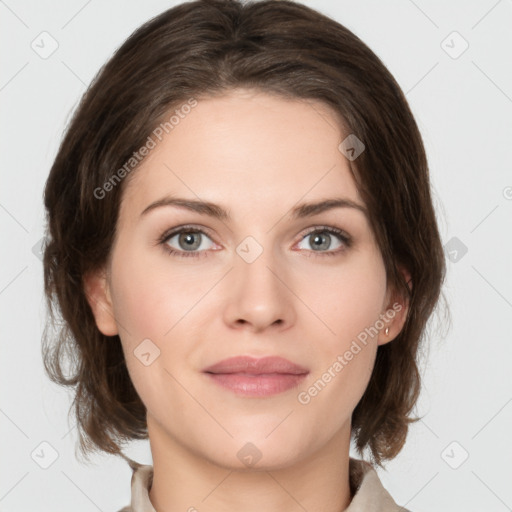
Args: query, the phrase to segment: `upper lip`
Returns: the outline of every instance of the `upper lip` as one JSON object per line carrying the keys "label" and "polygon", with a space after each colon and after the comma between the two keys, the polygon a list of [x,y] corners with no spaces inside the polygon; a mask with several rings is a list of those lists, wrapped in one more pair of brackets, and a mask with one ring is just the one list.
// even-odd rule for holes
{"label": "upper lip", "polygon": [[294,374],[296,375],[308,373],[308,370],[284,358],[275,356],[271,356],[260,358],[256,358],[249,356],[238,356],[222,360],[204,369],[203,372],[220,374],[218,373],[228,374],[235,373],[260,374],[268,374],[272,373],[285,374]]}

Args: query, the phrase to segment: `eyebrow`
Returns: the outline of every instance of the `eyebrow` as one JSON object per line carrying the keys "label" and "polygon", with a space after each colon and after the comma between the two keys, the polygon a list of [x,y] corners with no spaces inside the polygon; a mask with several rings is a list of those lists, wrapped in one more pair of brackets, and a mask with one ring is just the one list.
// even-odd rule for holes
{"label": "eyebrow", "polygon": [[[217,204],[206,201],[167,196],[156,201],[147,206],[141,213],[141,217],[158,208],[172,206],[185,209],[225,221],[230,221],[230,215],[227,210]],[[293,219],[299,219],[320,214],[321,213],[336,208],[349,208],[361,211],[365,216],[369,216],[367,210],[364,206],[353,201],[347,198],[331,198],[322,200],[318,202],[303,203],[295,207],[291,210],[291,215]]]}

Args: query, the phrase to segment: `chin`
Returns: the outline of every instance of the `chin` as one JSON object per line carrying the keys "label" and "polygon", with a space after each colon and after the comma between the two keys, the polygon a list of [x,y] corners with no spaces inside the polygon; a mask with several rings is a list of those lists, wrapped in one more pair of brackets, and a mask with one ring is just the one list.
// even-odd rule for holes
{"label": "chin", "polygon": [[241,446],[241,448],[235,447],[235,457],[218,455],[214,459],[210,459],[213,463],[225,469],[243,472],[254,472],[273,471],[287,468],[297,463],[297,458],[293,455],[297,450],[291,450],[286,447],[281,446],[281,452],[269,447],[261,449],[257,448],[255,444],[248,442]]}
{"label": "chin", "polygon": [[223,452],[225,457],[222,462],[233,469],[241,470],[245,469],[258,471],[282,469],[295,464],[311,444],[306,438],[297,438],[301,433],[284,429],[278,435],[277,431],[283,426],[276,428],[277,423],[274,422],[272,429],[265,428],[259,432],[253,428],[247,429],[247,436],[238,431],[234,439],[230,440]]}

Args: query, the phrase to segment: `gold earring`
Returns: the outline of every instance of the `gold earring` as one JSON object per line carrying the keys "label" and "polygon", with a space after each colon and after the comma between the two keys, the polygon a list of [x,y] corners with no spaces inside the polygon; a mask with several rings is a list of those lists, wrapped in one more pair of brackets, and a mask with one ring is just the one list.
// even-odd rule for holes
{"label": "gold earring", "polygon": [[385,335],[388,335],[389,333],[389,327],[386,327],[385,331]]}

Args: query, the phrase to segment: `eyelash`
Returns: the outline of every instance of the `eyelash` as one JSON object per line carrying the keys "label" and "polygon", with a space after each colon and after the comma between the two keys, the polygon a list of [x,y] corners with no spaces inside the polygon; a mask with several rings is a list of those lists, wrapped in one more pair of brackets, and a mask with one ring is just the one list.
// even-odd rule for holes
{"label": "eyelash", "polygon": [[[167,242],[176,235],[183,233],[203,234],[209,237],[208,233],[192,225],[186,225],[179,228],[174,229],[170,231],[166,231],[159,239],[158,244],[162,245],[167,253],[172,256],[187,258],[190,257],[206,257],[208,251],[203,250],[195,252],[193,251],[179,251],[170,247]],[[352,243],[351,237],[343,231],[334,227],[322,226],[318,226],[305,234],[299,241],[300,242],[305,238],[313,234],[326,233],[337,236],[346,247],[332,251],[306,251],[310,253],[307,257],[314,256],[335,256],[343,252],[347,249],[351,247]]]}

